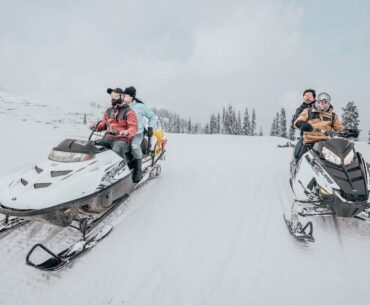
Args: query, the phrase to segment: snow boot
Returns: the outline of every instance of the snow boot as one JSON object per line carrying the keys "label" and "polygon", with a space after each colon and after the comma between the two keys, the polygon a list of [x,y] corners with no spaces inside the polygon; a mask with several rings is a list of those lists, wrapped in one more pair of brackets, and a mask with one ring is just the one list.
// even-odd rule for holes
{"label": "snow boot", "polygon": [[132,174],[132,179],[134,183],[138,183],[142,178],[143,177],[142,168],[142,160],[140,159],[134,159],[133,162],[134,166]]}

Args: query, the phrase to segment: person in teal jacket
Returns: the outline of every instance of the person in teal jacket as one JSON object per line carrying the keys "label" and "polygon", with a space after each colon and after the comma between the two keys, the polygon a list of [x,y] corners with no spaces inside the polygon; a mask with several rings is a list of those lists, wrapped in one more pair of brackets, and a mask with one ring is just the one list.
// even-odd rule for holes
{"label": "person in teal jacket", "polygon": [[131,143],[131,151],[134,158],[134,165],[133,180],[135,183],[140,181],[143,175],[141,162],[142,156],[141,144],[143,140],[144,134],[143,117],[146,117],[148,120],[148,125],[147,136],[150,138],[153,134],[153,130],[157,125],[157,117],[152,110],[151,110],[140,100],[136,98],[136,89],[132,86],[125,88],[123,98],[125,103],[130,105],[130,108],[134,110],[136,114],[138,123],[138,130]]}

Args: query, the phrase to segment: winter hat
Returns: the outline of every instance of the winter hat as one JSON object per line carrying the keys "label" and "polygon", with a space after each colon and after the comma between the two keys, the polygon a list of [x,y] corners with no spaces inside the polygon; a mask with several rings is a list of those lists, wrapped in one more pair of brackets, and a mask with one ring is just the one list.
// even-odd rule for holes
{"label": "winter hat", "polygon": [[112,94],[110,93],[114,92],[121,94],[124,94],[124,92],[121,88],[117,88],[113,89],[112,88],[108,88],[107,91],[108,94]]}
{"label": "winter hat", "polygon": [[126,94],[130,96],[135,98],[136,96],[136,89],[132,86],[130,86],[126,88],[125,87],[124,94]]}
{"label": "winter hat", "polygon": [[314,98],[316,98],[316,91],[313,89],[307,89],[303,92],[303,96],[307,93],[311,92]]}

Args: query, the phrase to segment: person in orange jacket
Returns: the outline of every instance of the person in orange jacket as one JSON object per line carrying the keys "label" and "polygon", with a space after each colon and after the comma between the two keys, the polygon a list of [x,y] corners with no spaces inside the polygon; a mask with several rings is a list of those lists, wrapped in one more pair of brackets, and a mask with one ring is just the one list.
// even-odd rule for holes
{"label": "person in orange jacket", "polygon": [[325,133],[333,130],[338,132],[342,130],[342,127],[338,116],[333,110],[331,103],[331,98],[329,94],[323,92],[319,94],[312,108],[305,109],[298,117],[295,122],[294,125],[303,132],[303,141],[305,145],[302,147],[298,160],[308,149],[307,144],[314,143],[321,140],[325,140],[327,137]]}
{"label": "person in orange jacket", "polygon": [[120,88],[116,88],[114,89],[108,88],[107,93],[111,95],[112,106],[105,111],[103,115],[102,121],[97,124],[90,126],[98,131],[109,130],[117,132],[117,134],[106,134],[105,136],[99,144],[100,144],[111,149],[127,161],[125,154],[131,150],[131,142],[138,129],[138,124],[136,115],[134,110],[131,109],[128,104],[123,103],[123,97],[124,91]]}

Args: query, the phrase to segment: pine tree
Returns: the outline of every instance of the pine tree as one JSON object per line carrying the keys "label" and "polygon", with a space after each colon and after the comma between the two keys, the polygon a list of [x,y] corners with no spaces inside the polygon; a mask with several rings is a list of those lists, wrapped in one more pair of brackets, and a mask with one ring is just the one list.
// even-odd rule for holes
{"label": "pine tree", "polygon": [[276,136],[280,136],[281,132],[280,127],[280,116],[278,112],[277,111],[275,118],[274,134]]}
{"label": "pine tree", "polygon": [[191,118],[189,118],[188,123],[188,133],[191,134],[192,132],[192,127]]}
{"label": "pine tree", "polygon": [[86,126],[87,122],[87,116],[85,112],[84,114],[83,120],[83,124],[85,124]]}
{"label": "pine tree", "polygon": [[217,119],[215,115],[213,113],[210,118],[209,129],[209,133],[212,134],[216,134],[217,132]]}
{"label": "pine tree", "polygon": [[223,107],[222,118],[222,134],[226,134],[226,126],[227,126],[226,122],[227,118],[226,119],[227,114],[226,116],[226,111],[225,107]]}
{"label": "pine tree", "polygon": [[231,123],[230,124],[231,129],[230,130],[230,134],[236,135],[238,131],[237,122],[237,116],[235,111],[236,110],[231,107],[230,116],[229,118]]}
{"label": "pine tree", "polygon": [[237,133],[235,134],[240,135],[242,134],[242,126],[241,119],[241,115],[240,111],[238,111],[236,129],[237,127]]}
{"label": "pine tree", "polygon": [[209,124],[207,123],[205,126],[205,134],[209,134],[210,132]]}
{"label": "pine tree", "polygon": [[252,113],[251,129],[251,135],[254,136],[255,136],[257,132],[256,127],[256,115],[254,107]]}
{"label": "pine tree", "polygon": [[221,118],[220,113],[217,113],[217,133],[220,134],[221,132]]}
{"label": "pine tree", "polygon": [[279,136],[282,137],[287,138],[287,127],[286,112],[284,108],[281,108],[281,110],[279,120]]}
{"label": "pine tree", "polygon": [[259,127],[259,134],[257,135],[262,136],[263,136],[263,131],[262,127]]}
{"label": "pine tree", "polygon": [[246,108],[245,110],[243,124],[243,134],[249,136],[250,134],[251,125],[249,117],[248,109]]}
{"label": "pine tree", "polygon": [[358,129],[359,124],[360,120],[359,119],[359,115],[357,107],[354,101],[351,101],[347,103],[345,107],[341,108],[343,110],[342,119],[342,124],[343,128],[354,129]]}

